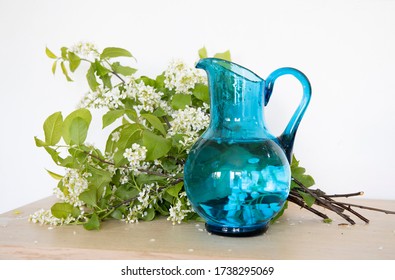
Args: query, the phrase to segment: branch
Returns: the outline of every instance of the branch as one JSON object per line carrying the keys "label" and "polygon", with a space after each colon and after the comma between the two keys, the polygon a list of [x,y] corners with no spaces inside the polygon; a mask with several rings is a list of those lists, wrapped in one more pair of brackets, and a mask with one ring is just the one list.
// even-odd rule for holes
{"label": "branch", "polygon": [[334,212],[353,225],[355,224],[355,221],[353,220],[347,215],[343,213],[337,208],[335,206],[324,199],[323,199],[315,193],[304,186],[301,182],[294,178],[291,179],[298,185],[298,186],[302,188],[302,190],[308,193],[313,196],[316,200],[316,204],[320,204],[325,207]]}
{"label": "branch", "polygon": [[363,209],[382,212],[388,214],[395,214],[395,211],[393,211],[354,204],[344,202],[340,202],[333,199],[334,198],[344,197],[344,198],[363,195],[365,192],[360,192],[341,194],[328,195],[324,192],[319,189],[311,190],[304,186],[301,182],[294,178],[291,179],[296,183],[298,187],[291,190],[288,200],[312,212],[321,217],[326,214],[314,209],[316,211],[311,211],[308,207],[304,201],[303,197],[299,193],[299,191],[304,192],[309,194],[315,198],[315,204],[326,208],[334,212],[346,220],[351,224],[355,224],[355,222],[347,215],[342,212],[347,211],[354,215],[363,221],[369,224],[369,219],[368,219],[353,209],[352,207],[355,207]]}

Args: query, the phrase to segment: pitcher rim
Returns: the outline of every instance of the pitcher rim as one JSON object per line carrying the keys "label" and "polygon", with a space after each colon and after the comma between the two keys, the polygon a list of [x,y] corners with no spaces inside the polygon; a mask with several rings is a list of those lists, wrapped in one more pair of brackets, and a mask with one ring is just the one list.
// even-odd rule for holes
{"label": "pitcher rim", "polygon": [[224,67],[224,66],[220,64],[215,64],[229,71],[242,78],[254,83],[260,83],[264,81],[261,77],[254,72],[249,69],[238,64],[234,62],[219,58],[211,57],[206,57],[208,58],[203,58],[199,60],[196,64],[196,67],[199,68],[198,66],[200,62],[207,60],[214,61],[224,62],[228,64],[236,66],[238,70],[244,71],[249,74],[249,76],[253,77],[253,79],[241,74],[240,71],[236,71],[232,69],[228,69]]}

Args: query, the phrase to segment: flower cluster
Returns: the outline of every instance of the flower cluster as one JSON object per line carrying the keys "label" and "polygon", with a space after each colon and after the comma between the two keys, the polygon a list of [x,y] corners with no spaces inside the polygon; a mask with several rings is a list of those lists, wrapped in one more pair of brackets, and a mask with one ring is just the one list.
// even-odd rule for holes
{"label": "flower cluster", "polygon": [[88,42],[80,42],[72,46],[70,50],[75,54],[85,59],[91,59],[93,60],[99,57],[99,53],[96,46],[92,43]]}
{"label": "flower cluster", "polygon": [[91,174],[84,172],[82,174],[80,170],[67,168],[65,170],[65,174],[61,180],[62,184],[61,188],[58,187],[54,189],[54,192],[57,197],[64,202],[70,203],[72,205],[76,207],[80,207],[85,203],[79,199],[79,195],[88,188],[88,184],[87,177],[91,176]]}
{"label": "flower cluster", "polygon": [[[105,48],[101,54],[93,44],[79,43],[70,48],[62,47],[60,57],[47,50],[50,58],[55,60],[54,65],[60,62],[69,67],[72,74],[80,64],[86,63],[90,64],[86,76],[90,90],[80,101],[79,108],[64,118],[59,111],[51,116],[45,121],[51,124],[44,127],[44,135],[62,135],[56,144],[54,139],[36,140],[37,146],[46,148],[57,165],[65,168],[65,174],[54,176],[61,179],[54,192],[61,203],[51,210],[40,210],[30,216],[30,222],[53,225],[71,224],[83,224],[86,229],[98,229],[101,221],[111,217],[129,223],[134,223],[140,220],[152,220],[158,215],[164,215],[174,224],[199,217],[193,210],[185,193],[183,185],[183,168],[188,153],[192,145],[209,125],[207,80],[201,71],[191,67],[181,60],[172,60],[164,72],[153,79],[145,76],[135,77],[135,69],[113,60],[123,56],[125,60],[133,56],[126,50],[119,48]],[[103,118],[103,127],[118,124],[109,134],[103,151],[85,142],[92,116],[89,109],[100,109],[105,111]],[[62,72],[69,81],[68,70],[63,67]],[[48,126],[59,131],[45,131]],[[68,155],[63,159],[63,151]],[[59,140],[65,143],[58,144]]]}
{"label": "flower cluster", "polygon": [[210,120],[209,115],[205,112],[204,108],[196,108],[187,106],[184,110],[177,110],[171,115],[173,119],[170,123],[171,127],[168,132],[168,136],[173,136],[177,134],[183,135],[183,139],[180,143],[188,149],[189,149],[193,143],[197,140],[203,130],[204,130],[208,127]]}
{"label": "flower cluster", "polygon": [[29,221],[35,223],[37,223],[43,225],[60,226],[58,225],[69,224],[75,222],[77,219],[69,215],[66,219],[62,218],[56,218],[56,217],[52,215],[51,210],[40,209],[34,213],[29,216]]}
{"label": "flower cluster", "polygon": [[111,90],[107,90],[102,87],[97,87],[96,91],[88,91],[85,95],[80,101],[79,108],[94,108],[98,109],[103,108],[113,109],[117,109],[123,106],[122,101],[127,97],[127,92],[125,91],[122,92],[117,86]]}
{"label": "flower cluster", "polygon": [[153,206],[157,201],[158,197],[161,198],[160,186],[155,183],[150,184],[146,184],[139,193],[137,198],[137,202],[130,208],[128,214],[122,219],[127,223],[137,223],[139,219],[146,217],[148,215],[148,211],[153,211]]}
{"label": "flower cluster", "polygon": [[143,167],[142,162],[146,159],[146,155],[147,151],[146,147],[140,145],[136,143],[134,143],[131,148],[127,148],[124,153],[123,156],[128,160],[130,168],[132,171],[137,172]]}
{"label": "flower cluster", "polygon": [[[189,201],[186,198],[186,194],[187,193],[183,192],[179,194],[179,198],[177,200],[176,204],[171,206],[169,210],[169,217],[166,219],[172,221],[173,225],[177,224],[176,223],[180,224],[185,218],[189,213],[194,212]],[[183,198],[185,198],[185,201],[183,201]]]}
{"label": "flower cluster", "polygon": [[197,70],[190,67],[181,60],[173,60],[169,65],[165,72],[165,79],[164,81],[165,85],[169,90],[173,90],[177,93],[184,94],[192,94],[192,90],[197,83],[206,83],[206,79],[205,76],[201,75],[201,72]]}
{"label": "flower cluster", "polygon": [[129,97],[136,101],[138,101],[138,105],[133,106],[138,115],[139,115],[142,110],[146,112],[152,112],[161,105],[162,105],[161,98],[163,95],[163,93],[156,90],[151,86],[147,86],[142,80],[138,83],[132,83],[131,89],[129,93]]}

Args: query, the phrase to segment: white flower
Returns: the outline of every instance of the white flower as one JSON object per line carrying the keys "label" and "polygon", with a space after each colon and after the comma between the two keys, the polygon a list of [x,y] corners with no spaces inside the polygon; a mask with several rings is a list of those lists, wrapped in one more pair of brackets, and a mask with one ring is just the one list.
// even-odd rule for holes
{"label": "white flower", "polygon": [[79,42],[71,47],[69,50],[82,58],[88,59],[90,60],[94,60],[94,59],[99,57],[99,53],[96,47],[93,43],[85,42]]}
{"label": "white flower", "polygon": [[171,206],[169,210],[169,217],[166,219],[172,221],[173,225],[177,224],[176,223],[180,224],[188,214],[189,213],[193,212],[194,211],[190,208],[190,204],[187,203],[188,208],[187,209],[183,209],[183,205],[180,199],[178,199],[176,204]]}
{"label": "white flower", "polygon": [[38,223],[42,225],[47,225],[56,226],[65,224],[69,224],[76,221],[78,218],[77,219],[73,217],[70,215],[65,219],[56,218],[56,217],[52,215],[51,210],[47,210],[41,209],[34,213],[29,216],[29,221],[34,223]]}
{"label": "white flower", "polygon": [[166,88],[170,90],[174,89],[176,93],[188,94],[192,94],[191,89],[193,89],[196,83],[206,83],[205,76],[201,75],[201,72],[198,70],[190,67],[180,60],[173,60],[169,65],[165,73],[165,78],[164,83]]}
{"label": "white flower", "polygon": [[62,179],[63,189],[55,188],[54,192],[58,198],[65,202],[69,203],[74,206],[81,206],[85,204],[84,202],[79,199],[79,195],[88,188],[88,182],[86,178],[92,174],[88,173],[81,174],[80,170],[66,168],[66,173]]}
{"label": "white flower", "polygon": [[204,112],[201,108],[195,108],[187,106],[182,110],[178,110],[171,115],[173,119],[170,123],[171,127],[168,132],[169,137],[178,134],[184,135],[184,138],[181,142],[182,145],[188,148],[198,139],[202,130],[206,129],[209,124],[210,120],[209,115]]}
{"label": "white flower", "polygon": [[161,102],[161,98],[164,93],[156,91],[152,86],[145,85],[142,81],[138,83],[132,83],[132,87],[126,91],[129,97],[140,103],[140,104],[134,107],[134,108],[139,116],[141,110],[152,113],[156,108],[160,107]]}
{"label": "white flower", "polygon": [[142,189],[139,194],[137,198],[137,204],[132,206],[129,210],[127,214],[123,219],[126,223],[138,223],[139,218],[143,217],[147,215],[147,209],[151,208],[153,207],[152,203],[156,203],[157,199],[160,198],[159,191],[160,187],[156,182],[151,184],[147,184],[143,185]]}
{"label": "white flower", "polygon": [[112,141],[115,142],[119,141],[120,137],[120,131],[115,131],[117,132],[113,132],[111,135],[112,137]]}
{"label": "white flower", "polygon": [[96,108],[101,109],[99,108],[117,109],[123,106],[122,100],[124,100],[127,96],[126,91],[120,91],[119,87],[115,87],[110,90],[105,90],[102,86],[98,86],[96,90],[86,93],[84,97],[80,101],[79,108]]}
{"label": "white flower", "polygon": [[146,147],[140,145],[136,143],[134,143],[131,148],[130,148],[125,149],[125,151],[123,155],[129,162],[129,164],[132,170],[136,172],[137,171],[143,167],[143,166],[142,162],[146,159],[146,155],[147,151]]}

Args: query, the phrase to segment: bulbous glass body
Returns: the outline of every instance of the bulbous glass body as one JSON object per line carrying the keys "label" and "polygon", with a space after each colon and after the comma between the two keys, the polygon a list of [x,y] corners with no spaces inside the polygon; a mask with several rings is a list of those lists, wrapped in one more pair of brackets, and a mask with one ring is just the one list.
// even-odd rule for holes
{"label": "bulbous glass body", "polygon": [[[236,64],[218,59],[203,59],[195,66],[207,71],[211,99],[210,124],[208,128],[190,150],[184,169],[184,184],[187,195],[195,211],[206,220],[206,229],[215,234],[234,236],[247,236],[259,234],[265,231],[271,219],[282,209],[290,191],[291,174],[289,163],[291,156],[295,133],[310,98],[310,88],[307,78],[296,69],[288,68],[281,68],[272,73],[266,81],[262,79],[252,72]],[[263,110],[269,99],[275,79],[283,74],[292,74],[300,80],[304,88],[304,97],[302,101],[282,135],[277,138],[270,134],[265,125]]]}
{"label": "bulbous glass body", "polygon": [[274,141],[267,139],[261,139],[254,141],[236,141],[216,139],[207,139],[201,138],[190,152],[185,168],[185,178],[187,194],[196,212],[207,221],[207,230],[215,233],[229,235],[253,235],[265,231],[268,223],[282,208],[289,194],[290,178],[290,168],[286,157],[283,151]]}

